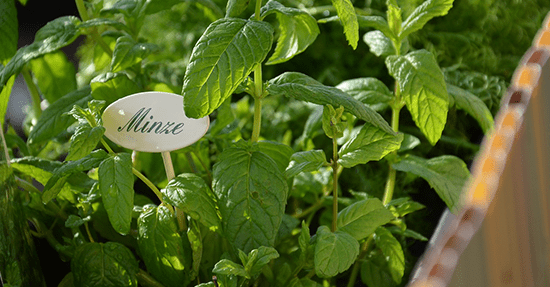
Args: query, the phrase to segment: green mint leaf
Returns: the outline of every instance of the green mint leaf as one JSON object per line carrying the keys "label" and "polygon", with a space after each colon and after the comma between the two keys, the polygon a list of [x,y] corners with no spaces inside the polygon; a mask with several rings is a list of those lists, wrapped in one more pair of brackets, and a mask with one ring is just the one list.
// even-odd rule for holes
{"label": "green mint leaf", "polygon": [[[400,35],[402,26],[402,14],[401,10],[399,6],[397,6],[397,3],[389,3],[388,1],[388,5],[386,13],[387,15],[387,20],[389,28],[393,35]],[[401,39],[396,39],[399,40]]]}
{"label": "green mint leaf", "polygon": [[64,16],[56,19],[48,23],[36,33],[34,42],[30,45],[19,49],[16,53],[0,72],[0,87],[3,87],[12,75],[17,75],[26,64],[31,60],[59,49],[72,43],[80,34],[78,27],[77,27],[81,20],[73,16]]}
{"label": "green mint leaf", "polygon": [[90,86],[91,85],[92,92],[91,94],[94,99],[106,101],[107,106],[113,102],[125,96],[139,92],[140,90],[136,83],[129,79],[127,75],[123,73],[106,73],[97,76],[91,80]]}
{"label": "green mint leaf", "polygon": [[331,232],[329,228],[325,226],[320,226],[317,231],[317,236],[315,248],[314,261],[316,275],[322,278],[332,277],[347,270],[355,261],[359,253],[359,242],[349,234],[341,231]]}
{"label": "green mint leaf", "polygon": [[344,28],[344,33],[349,44],[354,49],[356,50],[359,39],[359,26],[356,13],[352,3],[350,0],[330,0],[335,8],[341,23]]}
{"label": "green mint leaf", "polygon": [[88,125],[80,125],[76,128],[75,132],[71,138],[71,142],[68,155],[66,159],[67,161],[72,160],[77,160],[85,156],[95,149],[95,148],[100,141],[105,131],[105,128],[100,126],[94,127],[93,128]]}
{"label": "green mint leaf", "polygon": [[203,179],[196,175],[187,173],[185,174],[181,174],[171,180],[165,188],[160,191],[164,196],[165,202],[177,207],[212,231],[220,231],[221,227],[221,221],[218,214],[215,196]]}
{"label": "green mint leaf", "polygon": [[62,51],[56,51],[56,52],[45,54],[44,56],[35,59],[30,62],[30,67],[36,80],[37,80],[38,86],[44,97],[51,104],[53,103],[63,96],[77,89],[77,86],[74,65],[70,62]]}
{"label": "green mint leaf", "polygon": [[[94,18],[81,23],[78,27],[82,29],[83,28],[92,28],[102,26],[110,26],[118,30],[121,30],[131,34],[131,31],[128,26],[118,21],[112,19],[104,18]],[[87,31],[82,31],[85,32]]]}
{"label": "green mint leaf", "polygon": [[9,0],[2,0],[0,3],[0,11],[3,11],[0,14],[0,39],[2,39],[0,46],[0,64],[4,64],[15,54],[17,49],[18,35],[18,23],[16,6],[15,5],[15,1]]}
{"label": "green mint leaf", "polygon": [[331,105],[325,105],[323,110],[322,127],[326,135],[330,138],[341,138],[345,129],[347,128],[347,123],[340,121],[344,111],[344,107],[342,105],[336,109]]}
{"label": "green mint leaf", "polygon": [[283,173],[272,159],[262,152],[255,150],[255,146],[241,146],[226,148],[220,156],[220,160],[214,166],[212,188],[218,198],[218,203],[222,218],[222,225],[223,231],[228,240],[235,248],[247,252],[260,246],[273,246],[281,223],[288,192],[288,187]]}
{"label": "green mint leaf", "polygon": [[391,152],[399,149],[403,138],[402,134],[395,135],[389,134],[382,130],[370,124],[366,124],[361,127],[361,130],[342,146],[338,153],[339,157],[338,161],[343,167],[350,168],[359,164],[364,164],[370,161],[377,161],[381,159]]}
{"label": "green mint leaf", "polygon": [[401,141],[401,146],[398,151],[399,152],[401,152],[414,149],[414,148],[420,144],[420,140],[416,137],[409,134],[403,134],[404,136],[402,143]]}
{"label": "green mint leaf", "polygon": [[273,37],[273,29],[269,23],[257,21],[232,18],[216,20],[209,26],[194,47],[191,58],[186,70],[182,92],[184,96],[184,109],[187,116],[193,118],[200,118],[210,114],[222,104],[238,87],[241,82],[247,78],[257,64],[262,62],[271,48]]}
{"label": "green mint leaf", "polygon": [[131,250],[119,243],[115,242],[107,242],[105,243],[86,243],[78,247],[71,262],[71,269],[73,276],[75,286],[138,286],[136,275],[139,271],[139,266]]}
{"label": "green mint leaf", "polygon": [[376,245],[382,252],[387,261],[390,275],[395,283],[401,283],[402,278],[404,274],[405,262],[403,250],[399,242],[389,231],[382,227],[378,227],[374,235],[374,241]]}
{"label": "green mint leaf", "polygon": [[470,173],[465,163],[457,157],[448,155],[436,157],[429,160],[411,155],[404,158],[399,162],[392,165],[394,169],[405,172],[409,172],[421,177],[427,181],[435,190],[451,211],[456,212],[460,207],[460,198],[463,187],[470,175]]}
{"label": "green mint leaf", "polygon": [[78,160],[66,162],[55,170],[52,175],[48,180],[44,187],[42,197],[42,201],[46,203],[55,198],[59,193],[67,181],[67,180],[70,175],[84,171],[86,171],[99,166],[100,164],[108,155],[104,150],[95,150],[86,156]]}
{"label": "green mint leaf", "polygon": [[365,34],[362,40],[367,44],[369,48],[372,53],[379,57],[382,56],[395,55],[396,53],[395,48],[392,43],[391,39],[386,36],[379,30],[373,30],[375,31],[370,31]]}
{"label": "green mint leaf", "polygon": [[309,226],[303,221],[302,220],[302,225],[300,235],[298,239],[298,243],[300,248],[301,253],[300,254],[300,258],[301,262],[307,262],[311,254],[310,255],[310,251],[311,243],[310,245],[311,238]]}
{"label": "green mint leaf", "polygon": [[268,60],[266,65],[276,64],[285,62],[302,52],[314,42],[320,32],[317,22],[311,15],[299,9],[286,7],[275,0],[270,0],[261,10],[261,19],[275,12],[278,22],[280,33],[274,53]]}
{"label": "green mint leaf", "polygon": [[384,265],[380,265],[372,260],[365,260],[361,266],[361,278],[363,282],[369,286],[382,287],[394,287],[397,285],[393,281],[392,277],[388,271],[384,267]]}
{"label": "green mint leaf", "polygon": [[283,95],[294,98],[298,100],[309,102],[321,105],[331,105],[336,107],[343,106],[347,112],[380,128],[388,133],[395,134],[387,122],[377,113],[359,101],[340,90],[334,87],[326,86],[306,75],[296,72],[286,72],[270,80],[267,89],[270,94],[277,95]]}
{"label": "green mint leaf", "polygon": [[226,13],[225,17],[228,18],[235,18],[239,16],[245,11],[249,4],[250,0],[228,0],[227,2],[226,9]]}
{"label": "green mint leaf", "polygon": [[441,136],[443,130],[447,119],[448,105],[449,99],[443,74],[434,57],[431,53],[425,50],[419,50],[410,53],[404,56],[387,56],[386,62],[389,72],[396,80],[399,84],[401,94],[414,121],[427,138],[432,145],[435,145]]}
{"label": "green mint leaf", "polygon": [[384,17],[380,16],[367,16],[357,15],[358,22],[360,27],[367,28],[373,28],[380,31],[387,37],[391,39],[396,39],[396,37],[393,33],[393,32],[390,28],[388,23]]}
{"label": "green mint leaf", "polygon": [[70,214],[65,222],[65,227],[71,228],[75,228],[80,226],[91,220],[91,216],[88,216],[84,218],[74,215]]}
{"label": "green mint leaf", "polygon": [[156,45],[148,43],[140,43],[136,41],[131,37],[126,35],[117,38],[113,54],[111,65],[111,72],[118,72],[130,67],[140,62],[144,59],[150,54],[158,49]]}
{"label": "green mint leaf", "polygon": [[378,227],[387,223],[394,218],[393,214],[385,208],[381,201],[375,198],[370,198],[368,199],[359,201],[345,208],[338,213],[337,224],[338,230],[348,233],[357,240],[361,240],[372,234]]}
{"label": "green mint leaf", "polygon": [[398,34],[400,40],[404,39],[405,37],[414,32],[419,30],[430,20],[435,17],[442,16],[446,15],[452,7],[454,0],[427,0],[415,9],[409,16],[402,24],[401,32]]}
{"label": "green mint leaf", "polygon": [[463,110],[477,120],[480,125],[482,129],[486,134],[492,130],[494,125],[494,120],[491,112],[485,104],[480,98],[469,92],[465,90],[453,85],[447,84],[447,90],[456,107]]}
{"label": "green mint leaf", "polygon": [[280,143],[272,141],[261,141],[257,143],[257,145],[259,150],[268,156],[273,160],[274,160],[278,167],[281,172],[284,172],[287,167],[288,167],[291,157],[294,152],[290,146]]}
{"label": "green mint leaf", "polygon": [[[49,180],[52,176],[56,169],[62,165],[61,162],[45,160],[43,159],[32,157],[26,157],[15,159],[11,161],[11,166],[18,171],[28,176],[30,176],[43,185],[46,185]],[[70,192],[70,188],[69,184],[65,184],[60,188],[62,189],[61,193]]]}
{"label": "green mint leaf", "polygon": [[84,106],[87,102],[91,100],[91,90],[89,85],[74,91],[62,97],[57,101],[50,105],[45,109],[30,133],[29,138],[29,143],[40,143],[50,139],[68,128],[75,121],[73,117],[67,114],[72,109],[74,105],[80,106]]}
{"label": "green mint leaf", "polygon": [[187,238],[180,235],[175,217],[172,211],[167,207],[162,205],[157,207],[148,204],[140,215],[138,221],[138,230],[139,234],[138,241],[139,250],[141,254],[148,271],[158,280],[166,286],[186,286],[189,282],[188,273],[191,267],[191,252],[189,243]]}
{"label": "green mint leaf", "polygon": [[286,169],[285,174],[287,178],[293,177],[301,172],[306,172],[317,171],[323,166],[327,164],[326,156],[323,150],[312,150],[310,151],[306,151],[298,152],[294,153],[291,157],[290,163]]}
{"label": "green mint leaf", "polygon": [[365,78],[360,78],[347,80],[342,82],[335,87],[345,92],[354,98],[365,104],[373,110],[378,111],[385,109],[393,98],[393,94],[392,93],[383,82],[378,79],[370,77]]}
{"label": "green mint leaf", "polygon": [[396,206],[395,205],[396,210],[399,215],[399,217],[402,217],[406,215],[426,207],[422,204],[414,201],[408,201],[403,203]]}
{"label": "green mint leaf", "polygon": [[408,229],[406,229],[403,233],[404,236],[418,240],[423,241],[428,241],[428,238],[427,238],[419,233],[415,231]]}
{"label": "green mint leaf", "polygon": [[129,232],[132,219],[132,213],[134,202],[134,193],[133,184],[134,180],[132,170],[131,154],[127,153],[122,153],[113,156],[109,156],[101,162],[98,169],[99,187],[99,192],[102,198],[102,201],[112,226],[118,232],[124,235]]}
{"label": "green mint leaf", "polygon": [[[4,86],[5,87],[0,87],[0,125],[4,127],[4,123],[6,116],[6,114],[11,93],[15,80],[16,76],[14,75],[9,78]],[[1,63],[0,66],[1,68]]]}
{"label": "green mint leaf", "polygon": [[271,247],[261,246],[260,247],[249,252],[245,266],[245,270],[250,278],[254,278],[258,276],[261,272],[262,268],[267,265],[271,261],[279,257],[279,254],[276,249]]}
{"label": "green mint leaf", "polygon": [[215,265],[212,271],[212,273],[214,273],[220,275],[234,275],[249,278],[247,273],[243,266],[230,260],[226,259],[223,259],[218,262]]}

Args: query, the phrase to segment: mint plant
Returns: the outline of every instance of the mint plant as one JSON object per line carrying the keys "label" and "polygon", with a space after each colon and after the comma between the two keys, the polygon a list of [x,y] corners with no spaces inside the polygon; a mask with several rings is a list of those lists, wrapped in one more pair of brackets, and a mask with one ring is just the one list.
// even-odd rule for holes
{"label": "mint plant", "polygon": [[[472,116],[486,133],[492,129],[493,117],[483,101],[469,92],[447,82],[433,54],[426,49],[412,49],[407,38],[424,27],[432,18],[446,15],[452,6],[453,0],[427,0],[404,16],[397,0],[387,1],[387,10],[376,15],[364,15],[348,0],[331,1],[335,16],[318,20],[304,10],[282,2],[230,0],[225,3],[207,0],[193,2],[141,0],[91,1],[75,0],[80,17],[68,16],[55,19],[39,30],[33,43],[16,51],[14,38],[6,38],[2,45],[0,78],[2,117],[15,76],[22,72],[33,98],[27,142],[9,128],[3,145],[6,161],[2,168],[2,184],[18,191],[26,217],[34,225],[33,236],[45,239],[71,267],[60,286],[286,286],[393,286],[406,283],[406,274],[414,262],[406,256],[409,239],[427,241],[426,237],[408,227],[408,215],[426,207],[407,196],[406,189],[415,177],[424,178],[451,210],[458,211],[460,192],[470,173],[463,160],[453,155],[428,156],[419,147],[436,145],[443,135],[450,109],[461,109]],[[107,140],[101,117],[106,106],[123,97],[146,90],[181,93],[185,114],[191,118],[212,117],[209,133],[195,144],[171,153],[177,176],[167,181],[160,155],[127,150]],[[277,66],[295,60],[322,35],[319,24],[330,25],[339,21],[350,48],[358,48],[360,29],[369,29],[363,39],[374,54],[383,59],[394,86],[391,90],[382,80],[372,77],[349,79],[333,88],[301,72],[285,71],[265,80],[266,69],[271,75]],[[174,15],[195,18],[205,32],[194,42],[188,59],[176,59],[166,51],[176,46],[170,39],[158,40],[158,35],[150,35],[151,27]],[[351,174],[363,172],[367,166],[378,170],[372,180],[385,183],[374,193],[344,187]],[[87,37],[80,49],[81,65],[77,74],[61,50],[81,36]],[[24,276],[0,265],[0,273],[14,285],[24,281]],[[277,134],[270,132],[282,117],[293,123]],[[17,24],[13,13],[4,13],[2,21]],[[2,0],[7,12],[15,10],[12,0]],[[413,125],[401,123],[403,113],[409,114]],[[43,186],[40,190],[31,185],[33,179]],[[42,97],[49,106],[41,110]],[[197,29],[186,35],[193,39]],[[174,80],[170,74],[182,76]]]}

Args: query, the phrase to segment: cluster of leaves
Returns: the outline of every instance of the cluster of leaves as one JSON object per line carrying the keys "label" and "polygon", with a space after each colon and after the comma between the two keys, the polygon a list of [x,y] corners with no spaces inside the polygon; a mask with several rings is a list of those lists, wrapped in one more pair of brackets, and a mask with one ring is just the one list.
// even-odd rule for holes
{"label": "cluster of leaves", "polygon": [[[425,180],[452,211],[458,210],[461,189],[470,174],[463,160],[451,154],[427,158],[420,146],[435,146],[442,137],[450,109],[464,109],[486,133],[493,128],[492,114],[480,98],[446,80],[433,53],[425,49],[412,50],[408,38],[422,29],[430,19],[448,14],[454,0],[429,0],[402,9],[397,0],[387,0],[384,14],[362,15],[349,0],[332,0],[334,16],[318,20],[306,11],[274,0],[268,2],[235,0],[219,3],[207,0],[189,2],[154,0],[76,1],[81,17],[65,16],[52,21],[38,31],[32,44],[15,51],[16,38],[6,38],[1,47],[0,85],[2,89],[0,108],[3,113],[15,76],[22,72],[37,104],[26,143],[11,130],[7,132],[8,162],[18,176],[16,182],[25,192],[25,212],[36,228],[35,236],[46,238],[64,260],[71,261],[71,269],[59,286],[137,286],[263,286],[354,286],[359,276],[362,283],[372,287],[401,285],[414,260],[405,256],[408,241],[428,239],[407,226],[407,215],[425,207],[406,196],[394,198],[409,181],[399,182],[398,173]],[[167,181],[160,155],[134,152],[117,146],[103,136],[102,115],[104,107],[124,96],[147,90],[183,93],[184,112],[191,118],[210,116],[214,119],[207,135],[192,146],[171,153],[177,176]],[[264,80],[263,68],[292,62],[321,36],[320,23],[338,27],[333,22],[341,23],[346,40],[353,50],[358,46],[360,29],[370,30],[362,37],[372,53],[381,59],[395,84],[392,91],[382,80],[372,77],[349,79],[331,87],[301,72],[284,72]],[[152,28],[157,20],[178,18],[199,11],[205,27],[196,26],[187,34],[166,34]],[[360,171],[371,164],[384,171],[376,174],[383,188],[364,186],[360,192],[342,188],[347,170]],[[82,61],[77,74],[61,50],[83,34],[87,38],[80,51]],[[2,0],[3,22],[16,24],[14,0]],[[172,40],[154,41],[172,35],[178,40],[202,33],[198,40],[176,45]],[[410,126],[399,122],[403,106],[411,118]],[[34,179],[44,186],[40,191],[28,184]],[[190,48],[178,58],[170,50]],[[40,107],[41,95],[49,105],[43,112]],[[182,75],[176,80],[169,74]]]}

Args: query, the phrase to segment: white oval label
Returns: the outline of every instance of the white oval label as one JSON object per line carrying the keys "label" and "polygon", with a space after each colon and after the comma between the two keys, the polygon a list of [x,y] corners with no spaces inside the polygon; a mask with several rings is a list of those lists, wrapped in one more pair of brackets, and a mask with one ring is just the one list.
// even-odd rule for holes
{"label": "white oval label", "polygon": [[162,152],[176,150],[190,145],[199,140],[207,132],[209,125],[209,116],[198,119],[187,118],[183,110],[183,96],[175,94],[162,92],[142,92],[122,98],[114,102],[105,109],[102,118],[106,136],[114,142],[129,149],[146,152]]}

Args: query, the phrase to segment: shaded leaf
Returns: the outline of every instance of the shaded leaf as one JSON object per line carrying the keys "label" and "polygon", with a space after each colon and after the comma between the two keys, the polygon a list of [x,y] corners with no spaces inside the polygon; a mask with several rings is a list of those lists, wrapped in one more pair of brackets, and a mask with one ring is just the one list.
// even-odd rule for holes
{"label": "shaded leaf", "polygon": [[250,0],[228,0],[227,2],[226,9],[226,13],[225,18],[237,17],[243,13],[245,11],[249,4]]}
{"label": "shaded leaf", "polygon": [[86,171],[99,166],[100,164],[108,155],[104,150],[95,150],[86,156],[78,160],[74,161],[65,162],[61,167],[56,168],[53,174],[48,180],[44,187],[42,197],[42,201],[46,203],[55,198],[62,188],[67,181],[68,177],[72,174],[84,171]]}
{"label": "shaded leaf", "polygon": [[440,197],[446,204],[451,211],[456,212],[460,207],[460,197],[464,184],[468,180],[470,173],[465,163],[458,157],[448,155],[436,157],[429,160],[411,155],[404,158],[397,163],[392,164],[393,168],[400,171],[409,172],[424,178],[436,191]]}
{"label": "shaded leaf", "polygon": [[112,156],[109,156],[101,162],[98,169],[99,187],[99,191],[106,211],[112,226],[118,232],[122,234],[127,234],[130,230],[134,200],[133,178],[131,156],[129,153],[123,153]]}
{"label": "shaded leaf", "polygon": [[226,148],[222,153],[218,162],[213,166],[213,181],[212,188],[218,198],[218,203],[222,218],[222,228],[229,242],[236,248],[247,252],[260,246],[273,246],[281,222],[288,191],[286,180],[282,172],[274,161],[264,153],[259,151],[253,146],[242,146]]}
{"label": "shaded leaf", "polygon": [[317,231],[317,236],[315,248],[314,262],[316,275],[322,278],[332,277],[347,270],[355,261],[359,253],[359,242],[347,233],[341,231],[331,232],[329,228],[325,226],[320,226]]}
{"label": "shaded leaf", "polygon": [[150,54],[158,49],[156,45],[148,43],[140,43],[136,41],[131,37],[126,35],[117,38],[115,46],[113,53],[111,64],[111,72],[118,72],[130,67],[135,64],[139,63],[144,59]]}
{"label": "shaded leaf", "polygon": [[76,128],[75,132],[71,138],[71,144],[69,148],[69,152],[67,156],[66,160],[77,160],[85,156],[95,149],[95,148],[101,139],[105,131],[105,128],[101,126],[93,127],[93,128],[88,125],[80,125]]}
{"label": "shaded leaf", "polygon": [[484,133],[486,134],[492,130],[494,125],[494,120],[491,112],[485,104],[480,98],[469,92],[465,90],[453,85],[447,84],[447,90],[453,101],[456,107],[463,110],[469,114],[478,121]]}
{"label": "shaded leaf", "polygon": [[148,271],[159,281],[166,286],[186,286],[189,282],[188,274],[191,267],[191,249],[187,237],[182,237],[178,231],[176,219],[172,211],[167,207],[162,205],[157,207],[148,204],[140,215],[138,221],[138,230],[139,234],[138,241],[139,250],[141,254]]}
{"label": "shaded leaf", "polygon": [[325,86],[312,78],[306,75],[296,72],[286,72],[273,79],[270,80],[267,89],[270,94],[277,95],[283,95],[304,101],[322,105],[331,105],[335,107],[343,106],[347,112],[374,125],[391,134],[395,134],[387,122],[377,113],[349,95],[334,87]]}
{"label": "shaded leaf", "polygon": [[307,151],[297,152],[292,155],[290,163],[286,169],[285,174],[288,177],[292,177],[296,175],[301,172],[306,172],[317,171],[323,166],[327,164],[326,156],[323,150],[313,150]]}
{"label": "shaded leaf", "polygon": [[168,184],[161,192],[164,196],[164,201],[179,208],[194,219],[213,231],[219,231],[221,228],[221,222],[218,214],[217,207],[214,195],[202,178],[194,174],[185,173],[179,175],[170,181]]}
{"label": "shaded leaf", "polygon": [[68,128],[76,120],[67,113],[72,109],[74,105],[83,106],[91,99],[91,91],[90,86],[86,86],[62,97],[57,101],[46,108],[43,112],[31,131],[29,137],[29,143],[40,143],[58,135],[60,133]]}
{"label": "shaded leaf", "polygon": [[347,80],[342,82],[335,87],[345,92],[354,98],[365,104],[375,111],[382,110],[387,107],[389,102],[393,99],[393,94],[384,83],[376,78],[369,77],[367,78],[359,78]]}
{"label": "shaded leaf", "polygon": [[136,275],[139,270],[138,264],[131,250],[119,243],[115,242],[107,242],[105,243],[86,243],[78,247],[71,262],[71,269],[75,286],[138,286]]}
{"label": "shaded leaf", "polygon": [[382,227],[378,227],[374,235],[374,241],[376,245],[382,252],[388,264],[389,272],[394,282],[400,284],[404,273],[405,266],[405,262],[403,250],[399,242],[389,231]]}
{"label": "shaded leaf", "polygon": [[0,64],[4,64],[15,54],[17,50],[18,36],[18,27],[17,10],[15,5],[15,1],[11,0],[2,0],[0,3],[0,11],[3,11],[0,14],[0,39],[3,39],[0,43]]}
{"label": "shaded leaf", "polygon": [[359,201],[345,208],[338,213],[337,224],[338,230],[345,232],[353,236],[357,240],[361,240],[372,234],[378,227],[387,223],[394,218],[393,214],[385,208],[381,201],[376,198],[372,198]]}

